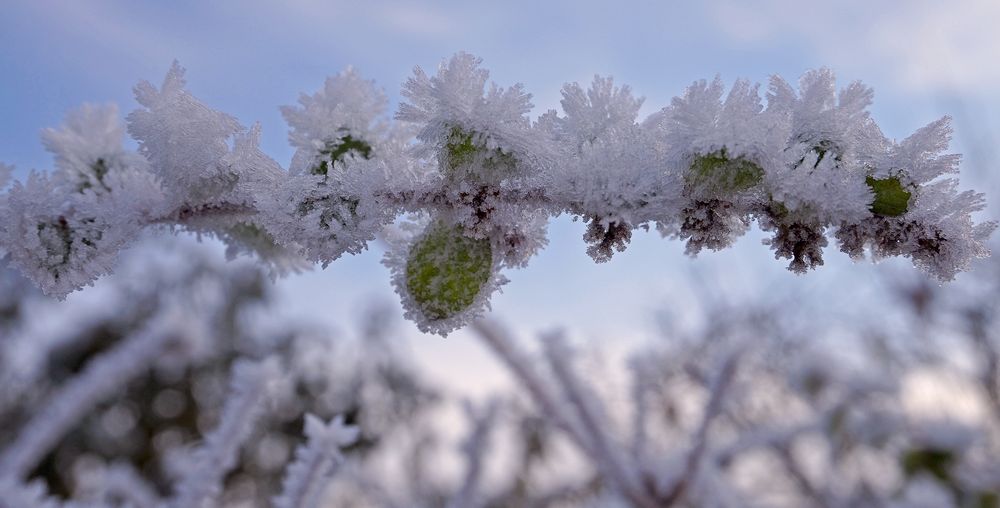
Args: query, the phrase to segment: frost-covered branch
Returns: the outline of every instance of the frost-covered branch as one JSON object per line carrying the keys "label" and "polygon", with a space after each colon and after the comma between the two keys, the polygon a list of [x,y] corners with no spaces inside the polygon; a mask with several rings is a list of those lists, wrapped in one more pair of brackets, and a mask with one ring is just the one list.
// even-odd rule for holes
{"label": "frost-covered branch", "polygon": [[[532,119],[530,96],[519,83],[506,89],[490,83],[479,59],[461,52],[442,63],[433,77],[418,68],[401,89],[404,100],[393,118],[387,116],[388,97],[351,68],[327,80],[322,89],[282,109],[295,153],[287,170],[259,149],[260,126],[246,127],[227,114],[212,109],[186,91],[183,70],[175,63],[159,88],[145,81],[134,87],[139,107],[121,125],[116,108],[87,105],[69,115],[64,126],[43,132],[44,146],[55,155],[55,172],[30,174],[0,197],[0,247],[45,293],[61,297],[114,270],[116,254],[147,227],[166,227],[217,236],[229,246],[229,254],[252,253],[278,276],[363,251],[375,236],[410,212],[410,225],[397,228],[385,260],[409,316],[425,331],[446,334],[484,312],[490,297],[506,280],[501,271],[524,266],[544,244],[548,218],[565,213],[586,221],[587,252],[599,263],[626,248],[634,230],[654,227],[665,236],[685,240],[689,254],[726,248],[754,222],[774,236],[766,243],[798,273],[822,265],[829,232],[852,258],[905,256],[934,277],[947,281],[989,252],[984,243],[996,223],[973,224],[971,214],[984,208],[983,195],[957,189],[958,155],[946,153],[951,130],[946,116],[899,142],[886,138],[868,112],[873,90],[856,82],[837,92],[830,70],[807,72],[797,90],[777,76],[770,81],[764,105],[758,86],[738,80],[726,94],[721,80],[694,82],[681,97],[643,120],[637,117],[643,100],[610,78],[596,77],[588,89],[573,82],[562,89],[562,112],[548,111]],[[133,152],[122,145],[126,130],[140,148]],[[0,165],[0,184],[11,168]]]}

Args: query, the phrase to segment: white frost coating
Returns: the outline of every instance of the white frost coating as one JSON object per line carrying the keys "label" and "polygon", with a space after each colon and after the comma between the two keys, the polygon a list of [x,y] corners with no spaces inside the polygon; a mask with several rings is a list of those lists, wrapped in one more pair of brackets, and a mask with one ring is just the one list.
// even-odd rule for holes
{"label": "white frost coating", "polygon": [[204,443],[194,454],[192,466],[187,470],[177,486],[176,494],[170,505],[178,508],[208,508],[216,505],[216,498],[221,491],[221,483],[227,472],[237,464],[239,448],[249,436],[257,420],[266,410],[265,404],[282,373],[278,358],[272,357],[258,362],[239,360],[233,366],[230,381],[230,395],[223,409],[218,426],[205,437]]}
{"label": "white frost coating", "polygon": [[278,508],[317,508],[323,506],[322,495],[331,478],[335,475],[343,460],[339,449],[352,443],[358,438],[359,428],[352,426],[346,426],[342,416],[338,416],[326,424],[312,414],[305,414],[305,433],[307,441],[296,449],[294,462],[287,467],[281,495],[273,499],[273,507]]}
{"label": "white frost coating", "polygon": [[[755,222],[774,236],[764,242],[797,273],[821,266],[831,231],[840,250],[854,258],[904,256],[932,276],[945,282],[989,254],[985,243],[996,222],[973,223],[971,215],[985,208],[982,194],[957,189],[958,154],[946,153],[951,132],[947,116],[899,142],[887,139],[869,114],[873,91],[858,81],[839,91],[829,69],[807,72],[796,89],[774,76],[764,97],[753,83],[738,79],[727,94],[721,79],[697,81],[668,106],[644,119],[637,118],[642,99],[608,77],[596,77],[587,89],[575,83],[563,87],[562,112],[549,111],[532,120],[530,96],[519,83],[505,89],[487,82],[490,76],[475,56],[459,52],[430,75],[418,68],[401,89],[404,102],[390,119],[386,94],[351,69],[329,78],[321,89],[282,109],[296,154],[288,171],[259,149],[260,126],[246,128],[230,116],[210,108],[186,91],[183,69],[175,63],[158,89],[145,81],[134,88],[141,108],[128,115],[128,132],[139,144],[138,154],[122,148],[123,131],[114,106],[85,106],[69,115],[63,127],[44,131],[43,143],[55,156],[56,172],[31,175],[0,193],[0,251],[9,252],[14,264],[48,294],[62,297],[112,270],[117,254],[142,228],[162,226],[218,237],[227,244],[229,257],[252,252],[276,277],[360,252],[402,213],[421,213],[457,226],[469,237],[490,240],[498,269],[523,267],[544,244],[547,219],[565,213],[587,222],[586,251],[599,263],[626,249],[634,229],[655,226],[665,235],[686,240],[688,253],[728,247]],[[491,293],[506,279],[496,274],[467,310],[448,322],[420,328],[446,334],[482,312]],[[386,265],[402,267],[400,255],[389,253]],[[1,166],[0,185],[11,168]]]}
{"label": "white frost coating", "polygon": [[232,136],[243,129],[235,118],[210,108],[192,96],[185,88],[184,69],[175,61],[159,89],[144,80],[134,88],[136,99],[144,108],[136,110],[128,115],[128,132],[139,142],[140,152],[148,158],[155,174],[159,175],[173,203],[213,201],[230,191],[238,176],[232,169],[220,163],[229,150],[228,142]]}

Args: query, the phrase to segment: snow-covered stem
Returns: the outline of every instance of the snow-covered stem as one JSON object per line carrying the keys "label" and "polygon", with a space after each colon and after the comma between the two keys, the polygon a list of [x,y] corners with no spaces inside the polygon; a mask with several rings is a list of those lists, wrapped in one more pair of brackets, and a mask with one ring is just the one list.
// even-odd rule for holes
{"label": "snow-covered stem", "polygon": [[494,399],[487,402],[484,408],[477,411],[470,401],[466,400],[464,404],[467,417],[472,424],[472,428],[461,447],[466,460],[466,468],[464,478],[456,494],[448,504],[448,508],[471,508],[481,505],[476,499],[485,459],[484,455],[489,444],[489,435],[497,417],[500,406],[499,402]]}
{"label": "snow-covered stem", "polygon": [[318,508],[322,506],[323,494],[325,489],[342,464],[343,458],[339,448],[349,445],[357,439],[358,431],[357,427],[348,427],[344,425],[343,416],[338,416],[329,423],[325,423],[309,413],[305,417],[305,433],[308,441],[297,449],[294,462],[287,468],[281,495],[275,498],[273,504],[274,508]]}
{"label": "snow-covered stem", "polygon": [[208,508],[216,505],[216,498],[221,491],[223,478],[236,464],[240,447],[249,436],[258,418],[265,412],[267,400],[272,394],[274,384],[279,381],[280,365],[276,356],[259,361],[239,360],[233,364],[229,383],[231,394],[222,410],[219,424],[205,437],[203,445],[193,453],[192,462],[177,485],[175,496],[169,504],[176,508]]}
{"label": "snow-covered stem", "polygon": [[65,433],[76,425],[95,405],[123,389],[127,382],[145,371],[156,358],[170,345],[183,341],[183,330],[155,321],[130,340],[121,342],[112,349],[91,360],[81,373],[63,383],[44,406],[23,427],[16,440],[0,453],[0,478],[23,479],[53,447]]}

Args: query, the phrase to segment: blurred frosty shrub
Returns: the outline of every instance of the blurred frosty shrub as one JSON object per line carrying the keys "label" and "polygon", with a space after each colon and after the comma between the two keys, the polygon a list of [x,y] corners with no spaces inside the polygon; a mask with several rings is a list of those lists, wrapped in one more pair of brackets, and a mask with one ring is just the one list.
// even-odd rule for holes
{"label": "blurred frosty shrub", "polygon": [[665,326],[666,341],[634,351],[623,369],[573,346],[561,332],[543,335],[540,351],[529,351],[497,323],[477,321],[472,330],[517,382],[514,388],[483,401],[458,400],[424,381],[378,307],[360,321],[357,341],[277,317],[266,277],[247,263],[221,263],[204,250],[159,242],[130,252],[115,275],[91,291],[92,298],[55,302],[37,295],[14,271],[2,271],[0,315],[0,507],[254,507],[719,506],[997,506],[1000,483],[1000,280],[994,268],[975,290],[942,289],[924,281],[897,284],[902,323],[875,330],[841,331],[836,343],[815,341],[816,329],[798,330],[773,310],[752,307],[705,308],[699,325],[687,330]]}

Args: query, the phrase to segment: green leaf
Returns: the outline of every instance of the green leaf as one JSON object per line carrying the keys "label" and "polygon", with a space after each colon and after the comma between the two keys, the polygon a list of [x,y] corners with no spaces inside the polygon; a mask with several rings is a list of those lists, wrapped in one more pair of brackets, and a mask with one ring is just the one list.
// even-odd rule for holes
{"label": "green leaf", "polygon": [[360,138],[354,138],[350,133],[334,141],[328,142],[323,150],[318,151],[320,155],[324,156],[322,160],[315,166],[311,170],[312,174],[319,175],[328,175],[330,164],[334,164],[343,160],[347,154],[353,154],[361,157],[365,159],[370,159],[372,155],[372,146]]}
{"label": "green leaf", "polygon": [[408,291],[425,317],[433,321],[447,319],[461,312],[472,305],[491,275],[493,259],[490,240],[471,238],[465,235],[460,226],[450,226],[439,222],[429,226],[420,239],[412,246],[406,263],[405,280]]}
{"label": "green leaf", "polygon": [[691,164],[689,172],[686,179],[689,185],[706,189],[722,194],[730,194],[750,189],[762,182],[764,172],[762,168],[753,162],[743,157],[729,158],[726,148],[722,148],[718,151],[708,154],[696,156]]}
{"label": "green leaf", "polygon": [[911,197],[911,192],[905,190],[898,177],[891,177],[883,179],[876,179],[871,176],[866,176],[866,184],[873,190],[875,197],[870,209],[874,214],[882,216],[899,216],[905,213],[908,208],[908,203]]}

